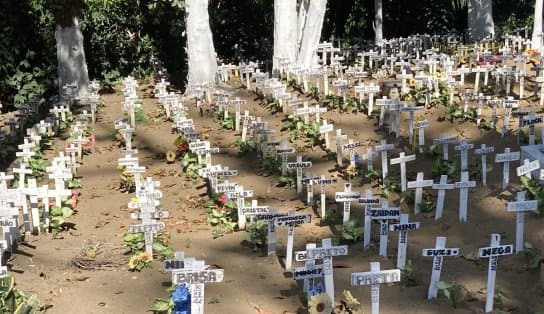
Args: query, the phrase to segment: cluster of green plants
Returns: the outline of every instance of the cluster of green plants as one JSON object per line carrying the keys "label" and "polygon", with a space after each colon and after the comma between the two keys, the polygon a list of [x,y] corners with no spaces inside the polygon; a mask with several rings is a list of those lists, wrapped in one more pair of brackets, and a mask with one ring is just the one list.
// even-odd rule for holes
{"label": "cluster of green plants", "polygon": [[280,175],[279,180],[278,186],[280,187],[289,188],[296,188],[297,184],[297,178],[296,171],[288,171],[284,174]]}
{"label": "cluster of green plants", "polygon": [[222,236],[227,233],[233,232],[236,228],[238,217],[237,205],[235,199],[228,199],[224,194],[218,194],[210,197],[210,198],[207,202],[207,212],[206,219],[208,226],[215,227],[212,231],[212,235],[214,239]]}
{"label": "cluster of green plants", "polygon": [[270,175],[275,174],[279,172],[282,164],[282,157],[274,152],[267,152],[263,160],[263,171],[268,175]]}
{"label": "cluster of green plants", "polygon": [[198,182],[198,180],[200,177],[198,170],[202,168],[203,166],[199,162],[197,154],[191,152],[187,152],[183,157],[181,162],[183,169],[184,176],[188,179],[189,179],[194,183]]}
{"label": "cluster of green plants", "polygon": [[[421,212],[424,213],[428,213],[432,211],[434,209],[435,205],[435,198],[429,192],[426,192],[422,193],[422,200],[419,207]],[[402,203],[411,204],[409,205],[414,204],[415,198],[415,191],[411,190],[409,190],[401,194],[400,202]]]}
{"label": "cluster of green plants", "polygon": [[417,270],[410,260],[409,260],[405,266],[401,270],[401,282],[403,286],[409,287],[416,286],[418,283],[416,278],[417,272]]}
{"label": "cluster of green plants", "polygon": [[332,94],[330,94],[325,96],[325,98],[320,99],[320,105],[327,107],[330,110],[337,110],[340,112],[346,112],[350,111],[355,112],[365,112],[367,111],[365,103],[361,104],[357,98],[351,97],[344,99],[344,97]]}
{"label": "cluster of green plants", "polygon": [[522,187],[527,193],[528,198],[531,199],[537,200],[538,202],[539,207],[543,205],[544,199],[544,185],[541,184],[537,181],[532,179],[525,176],[519,176]]}
{"label": "cluster of green plants", "polygon": [[61,206],[52,206],[49,211],[50,220],[49,229],[53,236],[54,236],[63,231],[68,230],[65,223],[65,219],[70,217],[73,215],[74,211],[69,202],[63,202]]}
{"label": "cluster of green plants", "polygon": [[267,99],[266,102],[265,106],[268,111],[273,114],[279,113],[283,111],[282,105],[280,103],[278,99]]}
{"label": "cluster of green plants", "polygon": [[537,248],[534,246],[529,242],[525,242],[524,247],[522,252],[526,267],[530,270],[534,270],[539,269],[539,268],[544,261],[544,256],[542,256],[542,252]]}
{"label": "cluster of green plants", "polygon": [[456,282],[439,281],[436,285],[439,293],[445,297],[450,301],[453,308],[457,308],[458,305],[462,302],[467,290],[463,285]]}
{"label": "cluster of green plants", "polygon": [[442,175],[446,175],[450,176],[454,174],[456,172],[457,168],[457,161],[455,160],[446,160],[440,157],[436,159],[435,159],[431,167],[431,174],[433,178],[436,178],[441,176]]}
{"label": "cluster of green plants", "polygon": [[29,313],[34,313],[40,310],[39,303],[38,299],[36,294],[26,294],[22,291],[15,287],[15,281],[13,277],[9,276],[8,277],[0,278],[0,313],[14,313],[18,314]]}
{"label": "cluster of green plants", "polygon": [[285,131],[289,132],[289,139],[291,143],[297,140],[302,137],[305,137],[305,140],[308,146],[311,147],[317,146],[322,144],[321,133],[320,135],[319,128],[320,126],[318,122],[314,122],[307,124],[298,116],[293,114],[288,116],[283,122],[281,127],[281,131]]}
{"label": "cluster of green plants", "polygon": [[134,109],[134,115],[135,123],[140,124],[144,124],[148,123],[147,118],[142,107],[137,107],[135,108]]}
{"label": "cluster of green plants", "polygon": [[232,145],[238,148],[238,154],[239,156],[243,156],[251,152],[255,152],[256,150],[256,145],[254,141],[248,140],[247,139],[244,143],[241,138],[237,138]]}
{"label": "cluster of green plants", "polygon": [[268,221],[264,220],[258,220],[246,227],[246,237],[248,242],[252,245],[254,250],[260,249],[266,244],[268,232]]}
{"label": "cluster of green plants", "polygon": [[[168,232],[162,232],[154,234],[152,246],[153,256],[152,258],[157,258],[155,259],[162,260],[169,259],[174,257],[174,251],[168,244],[170,240],[170,236]],[[122,240],[125,247],[130,250],[131,256],[141,253],[145,251],[145,236],[143,232],[137,233],[128,233],[124,235]]]}
{"label": "cluster of green plants", "polygon": [[359,221],[355,218],[351,218],[351,219],[347,221],[347,223],[342,226],[342,231],[341,229],[340,235],[342,239],[342,242],[347,242],[352,244],[357,242],[364,232],[364,228],[360,225]]}

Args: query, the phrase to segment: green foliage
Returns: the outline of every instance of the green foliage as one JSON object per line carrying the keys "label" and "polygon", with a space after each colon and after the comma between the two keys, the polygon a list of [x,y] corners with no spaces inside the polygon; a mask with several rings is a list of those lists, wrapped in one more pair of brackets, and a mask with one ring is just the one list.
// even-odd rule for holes
{"label": "green foliage", "polygon": [[259,248],[263,247],[266,243],[268,232],[268,222],[264,220],[257,220],[256,222],[249,225],[246,230],[246,237],[249,242],[255,247],[253,248]]}
{"label": "green foliage", "polygon": [[174,302],[170,299],[167,300],[165,299],[156,298],[153,303],[152,305],[152,309],[153,313],[160,314],[167,313],[171,313],[174,307]]}
{"label": "green foliage", "polygon": [[263,169],[266,173],[270,175],[271,174],[277,173],[280,169],[282,163],[282,159],[280,155],[279,155],[274,152],[270,152],[272,153],[268,153],[264,159],[263,164]]}
{"label": "green foliage", "polygon": [[408,261],[408,263],[401,270],[401,284],[407,287],[415,286],[417,285],[417,281],[416,277],[417,271],[416,269],[411,262],[412,261]]}
{"label": "green foliage", "polygon": [[439,293],[440,293],[444,296],[450,301],[453,308],[456,308],[458,304],[462,301],[462,295],[466,288],[462,285],[455,282],[451,282],[439,281],[436,285]]}
{"label": "green foliage", "polygon": [[280,175],[279,180],[278,186],[286,188],[296,188],[297,184],[297,178],[296,171],[287,171],[285,175]]}
{"label": "green foliage", "polygon": [[224,195],[218,195],[209,199],[207,203],[207,207],[208,209],[206,219],[209,226],[215,227],[213,234],[214,239],[222,236],[226,233],[233,232],[237,224],[237,205],[235,200],[227,200]]}
{"label": "green foliage", "polygon": [[222,128],[228,130],[234,130],[235,128],[235,122],[234,118],[229,116],[228,118],[222,119],[219,120],[219,124],[221,127]]}
{"label": "green foliage", "polygon": [[15,288],[15,282],[13,277],[10,276],[0,279],[0,313],[14,313],[18,314],[29,313],[34,313],[38,311],[39,302],[36,294],[27,295],[19,289]]}
{"label": "green foliage", "polygon": [[542,254],[539,249],[535,247],[529,242],[525,242],[523,251],[522,251],[525,262],[527,269],[531,270],[535,270],[539,268],[541,263],[544,261]]}
{"label": "green foliage", "polygon": [[182,160],[182,164],[184,175],[186,178],[192,180],[194,184],[195,183],[197,182],[199,177],[198,170],[202,168],[202,166],[198,161],[198,156],[194,153],[189,152],[184,155]]}
{"label": "green foliage", "polygon": [[142,107],[136,107],[134,110],[134,114],[135,122],[138,124],[143,124],[147,123],[147,119],[145,115],[144,111]]}
{"label": "green foliage", "polygon": [[239,150],[238,154],[239,156],[243,156],[250,152],[252,152],[256,150],[256,144],[252,141],[248,141],[247,139],[245,143],[242,139],[238,138],[234,141],[233,146],[238,148]]}
{"label": "green foliage", "polygon": [[445,160],[441,158],[437,158],[433,163],[431,167],[431,173],[433,177],[434,178],[438,177],[442,175],[446,175],[450,176],[455,173],[455,172],[457,168],[457,162],[454,160]]}
{"label": "green foliage", "polygon": [[52,234],[55,235],[60,232],[66,230],[65,219],[71,217],[73,213],[73,209],[67,206],[61,206],[63,207],[56,206],[51,207],[49,212],[50,220],[49,228]]}
{"label": "green foliage", "polygon": [[[319,223],[319,226],[333,226],[342,223],[342,214],[339,212],[335,210],[330,209],[326,209],[325,213],[325,217],[322,217]],[[318,206],[319,208],[319,203]]]}
{"label": "green foliage", "polygon": [[441,145],[440,145],[430,144],[432,145],[424,146],[424,154],[427,156],[431,157],[435,157],[440,155],[441,147]]}
{"label": "green foliage", "polygon": [[357,219],[353,218],[347,221],[347,222],[343,227],[341,234],[342,237],[344,241],[347,241],[353,243],[357,242],[358,239],[363,235],[364,229],[359,223]]}
{"label": "green foliage", "polygon": [[[153,251],[153,255],[160,260],[162,260],[174,257],[174,251],[168,244],[170,236],[167,232],[162,232],[154,235],[152,247]],[[138,233],[128,233],[124,236],[122,240],[124,245],[134,254],[142,252],[145,250],[145,241],[144,232]]]}
{"label": "green foliage", "polygon": [[267,101],[266,108],[270,113],[274,114],[282,112],[282,107],[280,104],[279,100],[275,99],[273,100]]}
{"label": "green foliage", "polygon": [[541,207],[544,201],[544,185],[543,185],[536,181],[531,178],[529,178],[525,176],[519,176],[522,187],[527,193],[529,198],[532,199],[538,200],[539,207],[540,205]]}

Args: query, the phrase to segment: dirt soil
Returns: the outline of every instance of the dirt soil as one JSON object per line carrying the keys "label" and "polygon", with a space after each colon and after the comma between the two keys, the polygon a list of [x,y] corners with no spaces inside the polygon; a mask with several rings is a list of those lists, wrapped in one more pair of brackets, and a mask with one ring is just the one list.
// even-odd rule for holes
{"label": "dirt soil", "polygon": [[[113,270],[87,271],[72,267],[71,260],[87,241],[100,241],[120,245],[129,225],[136,223],[128,217],[127,203],[133,195],[119,192],[118,147],[113,140],[113,121],[122,116],[122,95],[118,93],[101,95],[107,104],[94,128],[97,144],[96,152],[86,155],[78,172],[83,186],[76,214],[68,220],[75,226],[53,239],[51,235],[30,236],[20,245],[9,263],[19,288],[38,293],[40,301],[52,305],[47,311],[51,313],[144,313],[149,311],[155,297],[168,298],[165,288],[170,287],[170,274],[162,271],[159,262],[139,273],[129,271],[126,265]],[[173,149],[175,135],[171,133],[171,123],[154,117],[159,102],[152,96],[153,86],[144,84],[138,91],[149,122],[137,127],[133,145],[139,150],[140,165],[147,166],[146,175],[160,181],[164,196],[161,201],[162,209],[171,212],[166,224],[172,238],[170,246],[225,270],[224,282],[207,284],[205,288],[205,313],[305,313],[305,307],[301,284],[294,281],[283,269],[287,230],[279,228],[277,256],[266,256],[247,245],[245,232],[238,231],[213,240],[211,228],[206,225],[206,207],[207,191],[201,179],[197,185],[185,179],[178,163],[167,164],[164,158],[165,152]],[[488,186],[482,186],[481,181],[469,194],[468,222],[458,222],[459,191],[447,191],[443,218],[435,222],[433,213],[413,214],[413,204],[400,203],[403,212],[410,213],[410,221],[421,221],[421,230],[410,231],[407,256],[416,269],[417,286],[407,288],[400,284],[383,285],[380,290],[381,313],[483,313],[487,275],[487,262],[475,262],[478,247],[489,246],[490,233],[502,233],[502,243],[513,243],[515,239],[515,216],[505,210],[507,201],[513,200],[520,186],[515,170],[511,169],[511,184],[505,192],[501,189],[502,167],[489,160],[493,168],[488,174]],[[231,179],[254,191],[259,203],[277,208],[281,212],[295,209],[300,213],[312,214],[312,222],[295,230],[295,250],[303,250],[307,242],[320,242],[322,238],[332,237],[332,227],[320,227],[318,213],[303,203],[304,196],[297,197],[295,189],[277,187],[278,175],[263,177],[259,162],[253,153],[240,158],[232,144],[238,136],[235,132],[222,129],[211,116],[200,116],[193,103],[187,103],[190,116],[203,136],[223,152],[212,156],[213,163],[240,170],[238,176]],[[523,258],[520,254],[500,258],[497,275],[497,288],[504,292],[503,309],[515,313],[529,313],[544,308],[543,288],[539,285],[539,272],[526,269]],[[362,305],[360,313],[370,313],[370,286],[350,287],[351,272],[369,271],[369,262],[380,261],[383,270],[395,267],[398,235],[392,232],[389,239],[387,260],[377,255],[379,225],[375,224],[372,231],[372,250],[363,251],[361,240],[349,246],[349,256],[334,258],[334,279],[337,300],[344,289],[349,289]],[[398,139],[377,127],[377,121],[362,114],[329,112],[322,115],[351,138],[372,145],[381,139],[394,143],[396,148],[389,156],[396,157],[402,150],[410,154],[411,148],[407,141],[408,114],[404,114],[401,122],[402,136]],[[444,259],[442,280],[460,282],[469,292],[469,298],[454,308],[444,296],[434,300],[426,300],[433,259],[421,257],[421,249],[434,247],[436,236],[447,236],[447,247],[460,247],[462,256]],[[495,131],[482,131],[474,123],[442,122],[443,108],[425,110],[423,116],[431,122],[425,133],[428,142],[446,132],[464,137],[477,147],[482,143],[495,147],[495,152],[503,152],[506,146],[517,152],[516,134],[510,133],[503,138]],[[341,190],[344,182],[341,169],[335,168],[335,161],[324,158],[326,154],[322,148],[305,148],[301,140],[294,144],[305,159],[313,162],[312,174],[338,177],[338,185],[328,188],[329,208],[336,208],[333,192]],[[271,114],[245,87],[231,87],[234,96],[248,100],[244,110],[267,121],[279,137],[286,138],[286,134],[279,131],[284,114]],[[537,245],[544,234],[542,216],[528,214],[525,223],[525,240]],[[414,180],[418,171],[424,171],[428,180],[433,157],[417,153],[417,161],[408,164],[408,181]],[[377,184],[361,177],[351,180],[357,192],[371,187],[376,195],[380,191]],[[354,203],[351,216],[363,220],[362,208]],[[540,110],[535,102],[522,101],[523,106],[530,110]],[[399,180],[399,166],[390,166],[391,177]],[[393,193],[389,200],[390,205],[399,205],[399,196]],[[450,158],[459,159],[459,155],[450,147]],[[57,140],[56,151],[64,147],[64,141]],[[360,156],[366,151],[366,146],[358,149]],[[458,170],[450,181],[460,178]],[[490,109],[485,109],[484,116],[490,117]],[[373,167],[379,169],[379,160]]]}

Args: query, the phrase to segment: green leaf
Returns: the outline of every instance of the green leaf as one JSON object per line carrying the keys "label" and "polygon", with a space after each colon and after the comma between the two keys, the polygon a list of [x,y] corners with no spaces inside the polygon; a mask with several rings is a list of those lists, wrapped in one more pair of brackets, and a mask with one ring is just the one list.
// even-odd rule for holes
{"label": "green leaf", "polygon": [[62,207],[62,216],[63,218],[67,218],[71,216],[72,216],[73,212],[73,209],[72,209],[68,207]]}
{"label": "green leaf", "polygon": [[173,307],[173,305],[170,300],[159,299],[155,299],[153,303],[153,309],[154,311],[165,312],[170,311]]}

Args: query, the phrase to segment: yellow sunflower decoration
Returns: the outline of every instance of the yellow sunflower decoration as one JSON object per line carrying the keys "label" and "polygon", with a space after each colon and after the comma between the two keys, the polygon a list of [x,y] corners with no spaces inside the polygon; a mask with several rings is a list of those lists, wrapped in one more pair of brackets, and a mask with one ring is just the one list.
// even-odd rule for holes
{"label": "yellow sunflower decoration", "polygon": [[177,157],[175,152],[171,151],[167,151],[166,154],[166,159],[167,163],[171,163],[175,162],[176,158]]}
{"label": "yellow sunflower decoration", "polygon": [[347,308],[351,310],[358,310],[360,307],[360,302],[354,297],[353,296],[349,290],[343,290],[342,295],[342,299],[344,302]]}
{"label": "yellow sunflower decoration", "polygon": [[313,296],[311,298],[309,302],[309,313],[312,314],[316,314],[320,313],[325,314],[329,314],[333,311],[332,306],[329,296],[325,293],[321,293]]}

